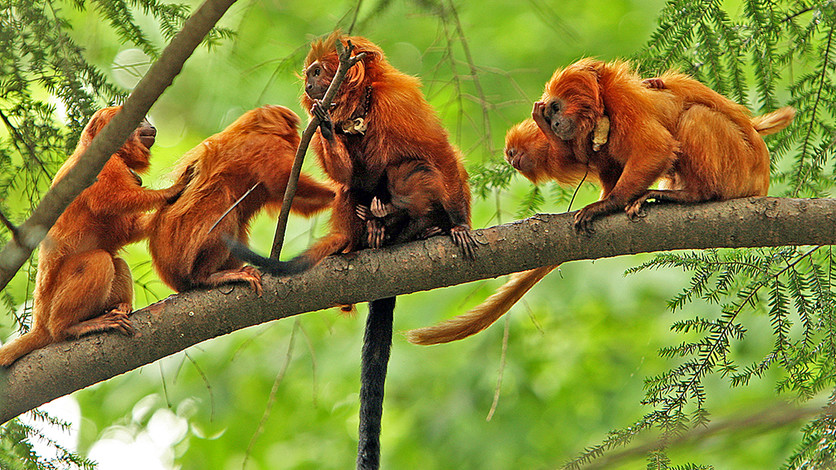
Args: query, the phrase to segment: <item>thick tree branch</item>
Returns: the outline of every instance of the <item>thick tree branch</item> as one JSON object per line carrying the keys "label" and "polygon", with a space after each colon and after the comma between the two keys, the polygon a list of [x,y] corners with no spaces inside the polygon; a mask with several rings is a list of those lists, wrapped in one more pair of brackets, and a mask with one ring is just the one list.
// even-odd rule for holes
{"label": "thick tree branch", "polygon": [[92,184],[108,159],[127,139],[162,93],[172,82],[190,55],[235,0],[206,0],[184,25],[183,29],[176,35],[141,80],[123,105],[122,109],[94,139],[77,164],[67,173],[65,177],[47,192],[28,220],[18,227],[18,234],[0,251],[0,291],[4,288],[28,258],[66,208],[84,189]]}
{"label": "thick tree branch", "polygon": [[0,374],[0,423],[51,400],[180,351],[199,342],[268,321],[343,304],[350,304],[494,277],[518,271],[575,260],[594,259],[656,251],[718,247],[753,247],[836,244],[836,199],[800,199],[754,198],[687,206],[650,206],[647,217],[632,223],[622,213],[595,222],[596,233],[590,237],[576,234],[572,227],[572,214],[544,215],[473,232],[480,245],[475,260],[462,260],[459,250],[448,237],[439,237],[379,250],[369,250],[325,259],[319,266],[299,276],[280,278],[264,277],[264,295],[260,299],[248,287],[240,286],[178,294],[134,313],[132,318],[139,334],[133,338],[107,333],[51,345],[28,355]]}

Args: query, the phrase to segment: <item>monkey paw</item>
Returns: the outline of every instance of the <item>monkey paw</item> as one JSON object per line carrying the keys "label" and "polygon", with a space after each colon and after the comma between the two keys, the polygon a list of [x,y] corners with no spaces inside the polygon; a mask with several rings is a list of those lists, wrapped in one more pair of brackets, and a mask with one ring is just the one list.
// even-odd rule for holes
{"label": "monkey paw", "polygon": [[592,236],[595,231],[593,227],[593,221],[597,214],[595,210],[591,209],[592,204],[578,211],[575,215],[573,224],[577,233],[581,233],[587,236]]}
{"label": "monkey paw", "polygon": [[666,87],[663,80],[661,78],[653,77],[655,78],[650,78],[642,80],[642,84],[648,88],[657,89],[665,89]]}
{"label": "monkey paw", "polygon": [[256,292],[259,297],[261,297],[263,293],[262,280],[262,276],[260,271],[256,268],[252,266],[245,266],[240,269],[242,275],[241,279],[249,284]]}
{"label": "monkey paw", "polygon": [[378,198],[374,197],[371,203],[370,209],[372,214],[376,217],[382,218],[389,214],[389,212],[385,204]]}
{"label": "monkey paw", "polygon": [[420,238],[425,239],[438,235],[442,233],[442,229],[440,227],[436,226],[432,226],[427,228],[421,233]]}
{"label": "monkey paw", "polygon": [[367,233],[368,231],[367,241],[370,248],[376,249],[381,247],[383,243],[385,235],[385,230],[383,224],[377,219],[371,219],[367,221]]}
{"label": "monkey paw", "polygon": [[329,140],[331,140],[333,136],[333,123],[331,119],[329,110],[324,109],[321,100],[314,100],[310,113],[319,120],[319,125],[322,136]]}
{"label": "monkey paw", "polygon": [[98,323],[99,328],[91,328],[91,332],[97,329],[104,330],[114,329],[125,335],[130,336],[134,335],[136,331],[131,322],[126,312],[116,309],[120,307],[118,306],[98,318],[95,323]]}
{"label": "monkey paw", "polygon": [[468,226],[462,225],[457,225],[450,230],[450,234],[454,242],[462,251],[465,257],[469,259],[475,258],[476,242]]}
{"label": "monkey paw", "polygon": [[372,213],[368,206],[360,205],[358,204],[355,209],[357,215],[359,219],[363,221],[367,221],[372,218]]}
{"label": "monkey paw", "polygon": [[630,220],[635,221],[646,216],[646,212],[643,210],[643,206],[649,197],[648,195],[644,195],[626,207],[625,211],[628,216]]}

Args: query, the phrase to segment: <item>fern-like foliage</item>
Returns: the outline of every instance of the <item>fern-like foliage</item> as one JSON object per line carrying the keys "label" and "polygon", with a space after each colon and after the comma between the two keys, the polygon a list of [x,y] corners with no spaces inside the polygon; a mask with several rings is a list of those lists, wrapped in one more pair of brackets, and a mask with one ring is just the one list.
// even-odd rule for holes
{"label": "fern-like foliage", "polygon": [[[90,63],[70,33],[72,26],[63,10],[69,2],[50,0],[0,0],[0,92],[0,198],[0,213],[14,225],[25,219],[29,208],[35,207],[61,164],[73,150],[84,125],[99,107],[123,100],[127,92],[111,83],[103,71]],[[140,28],[137,15],[145,15],[155,18],[163,38],[171,39],[191,13],[186,5],[155,0],[74,0],[68,5],[81,9],[90,7],[111,27],[121,40],[141,49],[151,57],[157,57],[161,46],[149,39],[152,35]],[[0,428],[0,469],[94,468],[92,464],[38,435],[35,430],[19,421],[11,421]],[[29,311],[22,307],[34,286],[34,265],[24,266],[16,280],[27,288],[5,289],[0,295],[0,308],[24,330]],[[58,457],[54,460],[44,460],[35,455],[29,442],[36,439],[56,447]],[[210,47],[233,34],[229,29],[215,28],[203,42]],[[0,226],[0,242],[7,242],[11,235],[5,226]],[[35,413],[36,418],[44,420],[49,417]]]}
{"label": "fern-like foliage", "polygon": [[[42,433],[22,422],[18,417],[0,427],[0,468],[11,470],[92,470],[96,468],[93,462],[78,455]],[[40,425],[56,428],[65,431],[69,431],[69,424],[37,410],[28,413],[32,420]],[[35,452],[33,442],[38,442],[40,446],[49,448],[55,454],[55,458],[47,459],[40,456]]]}
{"label": "fern-like foliage", "polygon": [[[703,384],[706,377],[716,373],[732,387],[740,387],[774,369],[781,373],[775,389],[802,401],[836,388],[836,295],[834,287],[836,261],[831,247],[782,248],[753,250],[708,250],[700,252],[663,254],[627,272],[634,273],[649,269],[676,268],[691,273],[691,283],[670,301],[668,307],[684,317],[673,322],[672,329],[683,336],[683,342],[660,349],[660,354],[676,365],[662,373],[646,379],[643,404],[651,409],[640,419],[623,429],[612,431],[600,444],[590,447],[566,465],[574,469],[612,449],[629,443],[638,435],[652,429],[660,430],[663,444],[688,429],[708,423],[708,398]],[[743,0],[739,18],[732,18],[721,1],[673,0],[662,9],[657,30],[636,59],[648,76],[673,68],[687,72],[732,99],[763,112],[788,104],[797,109],[795,121],[786,131],[767,139],[772,155],[774,193],[815,197],[829,195],[834,185],[834,136],[834,99],[836,1],[781,2],[761,0]],[[826,412],[805,427],[803,444],[788,462],[788,468],[834,468],[834,418]],[[749,323],[761,322],[765,315],[772,329],[772,348],[755,362],[741,363],[735,355],[735,346],[746,340]],[[673,468],[663,445],[647,456],[648,469],[703,468],[691,463]]]}

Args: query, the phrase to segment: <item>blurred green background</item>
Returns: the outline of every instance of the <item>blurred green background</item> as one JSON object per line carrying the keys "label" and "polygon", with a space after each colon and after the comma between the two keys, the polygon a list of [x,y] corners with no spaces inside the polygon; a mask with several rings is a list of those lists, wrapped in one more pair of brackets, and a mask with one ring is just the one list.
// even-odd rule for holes
{"label": "blurred green background", "polygon": [[[388,379],[382,438],[383,468],[460,469],[554,468],[605,438],[608,431],[635,421],[650,410],[641,405],[644,378],[662,373],[677,362],[660,358],[657,349],[683,341],[669,329],[673,320],[687,314],[716,315],[717,307],[698,303],[672,315],[665,303],[689,281],[681,271],[651,271],[624,277],[624,270],[649,258],[637,256],[566,264],[543,280],[513,309],[508,319],[465,341],[434,347],[416,347],[396,333]],[[81,410],[79,450],[102,462],[104,468],[261,469],[351,468],[356,450],[360,347],[366,306],[360,306],[359,318],[345,318],[332,309],[238,331],[74,394]],[[582,2],[490,1],[456,4],[458,18],[442,18],[419,2],[362,2],[354,32],[379,43],[395,67],[422,78],[425,91],[472,167],[501,159],[505,129],[526,117],[553,70],[586,55],[607,59],[630,57],[643,47],[654,28],[662,1],[590,0]],[[298,103],[302,84],[298,77],[309,40],[351,22],[355,1],[238,1],[220,23],[237,31],[237,36],[210,50],[200,48],[149,114],[159,133],[147,186],[166,187],[168,172],[180,155],[251,108],[267,103],[287,105],[305,117]],[[671,452],[673,459],[736,469],[778,468],[800,439],[796,428],[780,428],[763,432],[718,436]],[[87,57],[125,88],[133,87],[149,61],[139,50],[123,44],[97,15],[66,6],[76,40],[86,48]],[[399,297],[396,312],[395,332],[436,323],[476,305],[505,281],[498,279]],[[706,380],[710,409],[715,417],[733,416],[775,399],[774,378],[768,375],[744,388],[729,389],[728,382],[713,375]],[[508,191],[475,199],[473,225],[478,228],[516,219],[531,183],[515,176]],[[152,271],[144,243],[127,248],[137,285],[137,309],[171,294]],[[771,345],[769,318],[757,315],[745,321],[750,337],[733,352],[743,362],[758,360]],[[298,253],[326,230],[326,216],[310,221],[292,217],[284,256]],[[263,214],[253,226],[251,246],[266,253],[275,228],[274,216]],[[490,117],[487,129],[461,41],[456,40],[457,27],[464,33]],[[543,212],[567,211],[566,193],[546,184]],[[573,205],[574,209],[596,199],[598,189],[585,185]],[[3,338],[14,330],[10,318],[2,318]],[[321,175],[310,155],[305,170]],[[618,468],[644,467],[640,457]],[[155,30],[153,19],[139,17],[151,32]],[[496,396],[495,413],[487,421]]]}

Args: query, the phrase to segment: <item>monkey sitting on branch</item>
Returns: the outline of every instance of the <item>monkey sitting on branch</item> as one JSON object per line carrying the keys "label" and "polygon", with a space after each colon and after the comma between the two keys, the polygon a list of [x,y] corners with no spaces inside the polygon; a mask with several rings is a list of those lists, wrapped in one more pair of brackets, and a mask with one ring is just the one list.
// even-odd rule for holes
{"label": "monkey sitting on branch", "polygon": [[[649,199],[687,203],[766,195],[769,187],[769,154],[762,137],[779,131],[790,125],[795,112],[790,106],[753,118],[746,108],[733,102],[691,77],[674,71],[643,81],[626,62],[618,61],[607,63],[591,59],[583,59],[563,69],[557,70],[547,85],[542,100],[535,103],[531,118],[510,129],[506,136],[505,158],[511,165],[534,183],[549,179],[565,184],[576,184],[588,175],[602,187],[601,199],[576,212],[574,223],[577,231],[590,234],[594,218],[623,209],[631,218],[640,217],[642,205]],[[512,275],[510,280],[484,302],[467,313],[437,325],[408,332],[408,339],[415,344],[437,344],[461,339],[479,332],[491,325],[555,266],[546,266]],[[658,179],[661,187],[655,191],[648,188]]]}
{"label": "monkey sitting on branch", "polygon": [[[121,248],[130,243],[138,241],[144,236],[141,219],[143,212],[161,206],[178,195],[183,188],[178,183],[167,189],[155,190],[144,189],[138,173],[144,173],[149,167],[150,148],[155,142],[156,130],[146,119],[140,125],[116,153],[110,157],[92,185],[81,192],[56,221],[39,247],[32,325],[29,331],[0,348],[0,365],[8,366],[20,357],[46,345],[98,331],[113,330],[132,335],[134,329],[128,317],[132,310],[133,283],[128,264],[118,255]],[[94,138],[119,111],[121,107],[108,107],[96,112],[82,132],[77,148],[56,173],[53,186],[73,168]]]}

